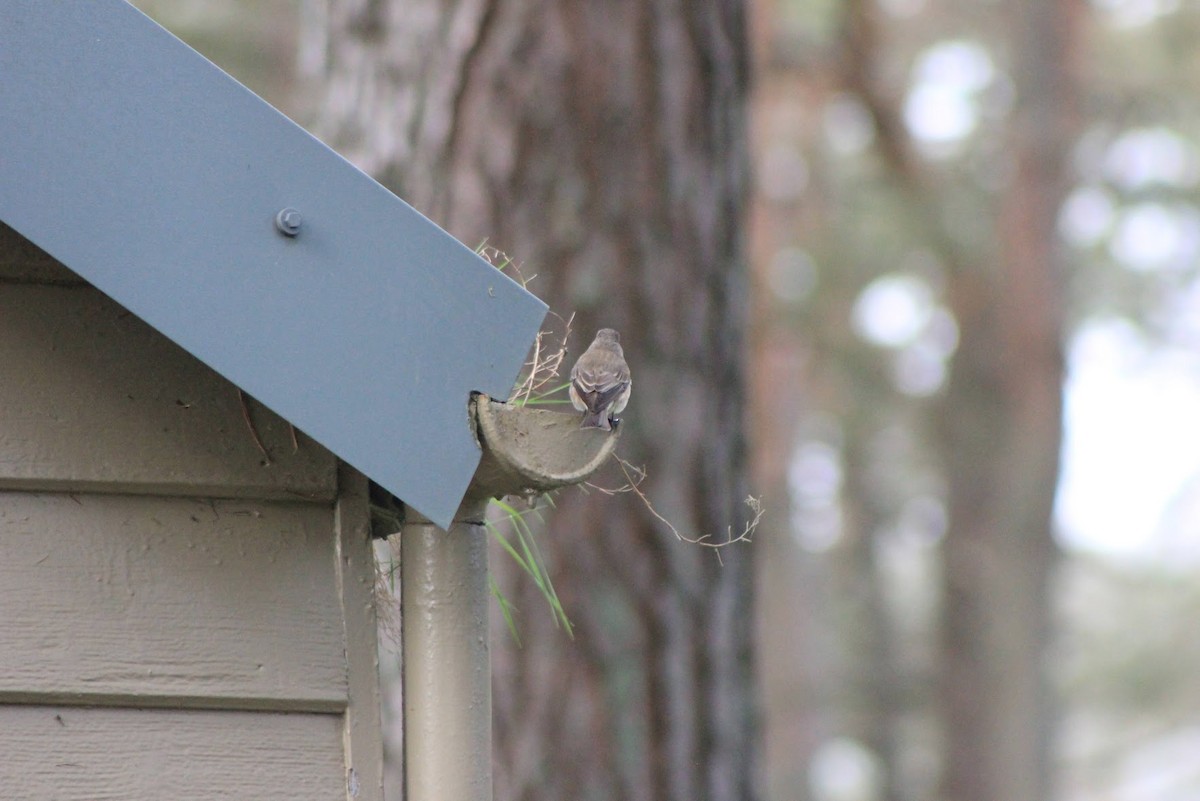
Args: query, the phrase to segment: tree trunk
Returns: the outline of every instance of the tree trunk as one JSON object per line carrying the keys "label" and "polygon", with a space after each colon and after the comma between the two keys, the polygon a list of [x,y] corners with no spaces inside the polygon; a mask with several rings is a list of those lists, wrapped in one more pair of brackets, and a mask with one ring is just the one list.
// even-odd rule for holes
{"label": "tree trunk", "polygon": [[900,185],[909,193],[926,234],[951,268],[946,293],[961,335],[934,423],[947,481],[948,529],[944,547],[939,691],[945,748],[941,793],[943,801],[1044,801],[1052,796],[1051,753],[1056,714],[1046,658],[1050,643],[1051,583],[1058,555],[1052,534],[1052,513],[1059,466],[1063,368],[1063,275],[1055,224],[1067,181],[1067,156],[1074,128],[1075,79],[1072,61],[1080,11],[1072,0],[1020,0],[1004,16],[1013,25],[1008,37],[1017,105],[1007,121],[1012,170],[1000,195],[991,259],[982,246],[969,253],[942,220],[936,186],[907,146],[898,106],[879,85],[882,33],[875,10],[864,0],[851,0],[846,33],[848,83],[870,106],[879,135],[879,150]]}
{"label": "tree trunk", "polygon": [[[745,119],[747,63],[743,10],[736,0],[612,2],[604,0],[464,0],[454,3],[327,0],[312,7],[302,56],[329,84],[320,125],[323,134],[426,214],[470,245],[485,239],[513,254],[536,279],[530,286],[558,312],[576,312],[575,355],[600,325],[619,329],[634,376],[634,394],[625,415],[620,453],[649,472],[643,486],[659,511],[687,535],[737,533],[747,519],[742,360],[746,308],[742,216],[747,177]],[[679,541],[635,496],[571,491],[558,495],[545,542],[555,584],[577,628],[575,641],[556,631],[524,578],[506,575],[504,557],[494,559],[504,590],[517,606],[524,648],[517,650],[506,634],[494,638],[497,797],[552,799],[748,799],[757,796],[750,549],[743,545],[715,551]]]}
{"label": "tree trunk", "polygon": [[1071,70],[1073,14],[1069,0],[1026,0],[1014,16],[1014,78],[1018,99],[1010,137],[1015,170],[1002,198],[997,232],[1000,251],[998,270],[957,274],[950,292],[961,335],[943,407],[941,440],[949,490],[949,527],[944,549],[942,694],[947,752],[942,792],[946,801],[1044,801],[1052,797],[1052,735],[1056,714],[1047,662],[1052,610],[1050,588],[1058,554],[1052,535],[1052,511],[1059,468],[1063,367],[1063,275],[1055,224],[1066,181],[1066,156],[1071,140],[1073,88]]}

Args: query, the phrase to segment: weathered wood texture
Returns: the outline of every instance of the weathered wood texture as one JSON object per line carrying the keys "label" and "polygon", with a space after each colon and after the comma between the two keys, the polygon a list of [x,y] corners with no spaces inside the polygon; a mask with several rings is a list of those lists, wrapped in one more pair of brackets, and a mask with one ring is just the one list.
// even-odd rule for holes
{"label": "weathered wood texture", "polygon": [[348,798],[340,745],[341,716],[316,714],[286,714],[20,706],[0,708],[0,794],[9,801],[94,801],[101,799],[132,801],[184,798],[199,801],[210,799],[252,799],[256,801]]}
{"label": "weathered wood texture", "polygon": [[258,404],[249,400],[255,426],[270,457],[261,450],[244,418],[236,387],[90,286],[51,286],[0,280],[0,441],[0,488],[89,490],[230,497],[304,498],[332,501],[336,491],[336,459],[327,450],[300,434],[295,448],[288,424]]}
{"label": "weathered wood texture", "polygon": [[371,538],[367,478],[344,464],[339,470],[340,491],[335,513],[337,536],[337,574],[345,631],[348,697],[344,734],[345,760],[349,780],[356,790],[350,793],[360,801],[380,801],[383,797],[383,755],[379,658],[375,604],[376,565]]}
{"label": "weathered wood texture", "polygon": [[310,504],[97,495],[6,493],[0,498],[0,701],[157,705],[339,711],[346,705],[347,684],[341,605],[337,587],[332,509]]}

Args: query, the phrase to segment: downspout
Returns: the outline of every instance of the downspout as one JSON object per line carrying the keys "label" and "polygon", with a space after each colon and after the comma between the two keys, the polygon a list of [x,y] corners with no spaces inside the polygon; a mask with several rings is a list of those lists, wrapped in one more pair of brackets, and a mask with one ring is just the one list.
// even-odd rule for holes
{"label": "downspout", "polygon": [[488,632],[488,561],[486,534],[482,521],[486,503],[474,503],[469,513],[462,511],[447,532],[426,521],[405,522],[401,535],[401,557],[403,628],[403,686],[406,795],[408,801],[458,800],[489,801],[492,797],[491,762],[491,677]]}
{"label": "downspout", "polygon": [[595,472],[612,453],[619,435],[594,429],[580,430],[579,416],[499,403],[480,395],[472,403],[472,414],[483,454],[479,468],[449,530],[445,532],[407,508],[401,531],[401,546],[405,801],[492,801],[491,690],[488,613],[489,595],[487,540],[484,519],[489,498],[542,492],[581,482]]}

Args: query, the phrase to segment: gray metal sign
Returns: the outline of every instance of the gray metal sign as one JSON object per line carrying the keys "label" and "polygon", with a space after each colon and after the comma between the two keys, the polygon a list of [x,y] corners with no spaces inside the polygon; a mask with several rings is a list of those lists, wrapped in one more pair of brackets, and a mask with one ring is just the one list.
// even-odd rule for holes
{"label": "gray metal sign", "polygon": [[470,390],[506,397],[546,311],[541,302],[124,1],[0,0],[0,219],[443,528],[449,523],[481,457],[467,420]]}

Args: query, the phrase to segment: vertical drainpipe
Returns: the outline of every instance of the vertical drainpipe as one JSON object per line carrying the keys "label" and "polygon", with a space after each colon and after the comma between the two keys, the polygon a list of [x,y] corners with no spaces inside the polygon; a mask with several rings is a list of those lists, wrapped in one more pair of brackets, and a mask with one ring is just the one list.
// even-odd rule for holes
{"label": "vertical drainpipe", "polygon": [[406,801],[492,801],[491,740],[491,680],[488,621],[490,599],[484,517],[489,497],[545,491],[582,482],[612,455],[619,433],[580,428],[578,415],[494,402],[480,395],[471,404],[483,457],[449,532],[442,532],[409,507],[400,533],[401,549],[405,777]]}
{"label": "vertical drainpipe", "polygon": [[491,743],[491,680],[488,622],[489,597],[487,543],[483,518],[486,502],[461,509],[449,531],[442,531],[409,509],[401,533],[403,676],[406,801],[492,801]]}

